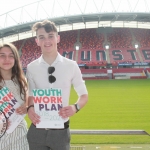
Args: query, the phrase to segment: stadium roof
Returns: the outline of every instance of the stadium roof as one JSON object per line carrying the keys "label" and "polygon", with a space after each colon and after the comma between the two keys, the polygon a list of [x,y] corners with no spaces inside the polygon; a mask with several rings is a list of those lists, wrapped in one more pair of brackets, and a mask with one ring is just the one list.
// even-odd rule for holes
{"label": "stadium roof", "polygon": [[36,22],[41,20],[48,19],[55,22],[58,28],[58,31],[62,31],[80,29],[90,28],[107,27],[119,27],[142,28],[150,28],[150,0],[62,0],[41,0],[36,2],[35,2],[10,11],[4,14],[0,15],[0,38],[5,39],[11,38],[11,42],[16,40],[34,36],[34,35],[31,31],[31,26]]}

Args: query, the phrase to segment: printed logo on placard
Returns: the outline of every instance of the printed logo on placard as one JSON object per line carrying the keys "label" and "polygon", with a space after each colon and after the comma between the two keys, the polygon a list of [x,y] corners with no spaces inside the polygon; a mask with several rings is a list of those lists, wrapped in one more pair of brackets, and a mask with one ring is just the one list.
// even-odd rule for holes
{"label": "printed logo on placard", "polygon": [[7,129],[7,120],[3,112],[0,111],[0,138],[4,135]]}

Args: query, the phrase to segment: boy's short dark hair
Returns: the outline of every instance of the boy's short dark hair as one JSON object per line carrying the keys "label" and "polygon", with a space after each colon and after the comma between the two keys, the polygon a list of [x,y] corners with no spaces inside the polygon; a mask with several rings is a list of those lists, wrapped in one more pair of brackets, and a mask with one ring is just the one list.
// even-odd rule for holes
{"label": "boy's short dark hair", "polygon": [[52,31],[57,33],[57,29],[54,22],[47,20],[42,21],[44,22],[38,22],[33,25],[32,30],[36,32],[37,32],[38,29],[43,28],[44,28],[47,33],[51,32]]}

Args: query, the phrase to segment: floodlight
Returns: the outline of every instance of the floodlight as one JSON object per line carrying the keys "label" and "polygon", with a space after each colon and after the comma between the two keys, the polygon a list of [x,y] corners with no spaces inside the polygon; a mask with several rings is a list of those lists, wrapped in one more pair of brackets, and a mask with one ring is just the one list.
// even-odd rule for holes
{"label": "floodlight", "polygon": [[109,45],[105,45],[105,48],[108,49],[109,49]]}
{"label": "floodlight", "polygon": [[77,45],[75,47],[76,50],[79,50],[80,47]]}
{"label": "floodlight", "polygon": [[138,44],[135,44],[135,48],[138,48]]}

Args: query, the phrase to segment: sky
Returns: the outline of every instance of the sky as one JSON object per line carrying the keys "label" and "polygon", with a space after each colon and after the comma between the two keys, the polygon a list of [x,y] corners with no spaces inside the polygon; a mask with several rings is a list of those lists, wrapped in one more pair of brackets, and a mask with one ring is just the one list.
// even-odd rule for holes
{"label": "sky", "polygon": [[6,13],[11,10],[18,8],[31,3],[37,2],[39,0],[0,0],[0,15]]}
{"label": "sky", "polygon": [[[43,19],[60,17],[78,15],[84,14],[105,13],[128,12],[126,13],[135,12],[139,12],[150,13],[150,0],[0,0],[0,29],[6,28],[20,24],[22,24],[33,21],[37,20],[41,20]],[[25,6],[25,7],[21,8],[19,8],[23,6]]]}
{"label": "sky", "polygon": [[[90,4],[90,3],[92,4],[88,6],[90,7],[86,9],[92,9],[93,1],[94,1],[96,5],[98,2],[99,1],[101,3],[97,7],[99,10],[103,4],[103,8],[105,12],[109,7],[109,5],[112,1],[114,4],[114,9],[122,9],[122,11],[125,11],[125,9],[130,9],[134,10],[136,6],[138,11],[143,9],[143,11],[150,11],[148,7],[150,7],[150,3],[149,0],[105,0],[103,3],[103,0],[76,0],[72,0],[72,2],[77,1],[79,3],[80,7],[84,8],[87,3]],[[11,10],[18,8],[25,5],[40,1],[45,1],[43,0],[0,0],[0,15],[6,13]],[[55,0],[56,2],[58,1],[61,5],[64,4],[65,4],[67,7],[69,2],[70,4],[70,0]],[[48,5],[53,4],[53,0],[45,0],[46,1],[50,4]],[[107,6],[105,8],[104,5]],[[106,5],[104,3],[108,4]],[[120,5],[121,3],[122,5],[122,6]],[[94,8],[95,10],[95,7]]]}

